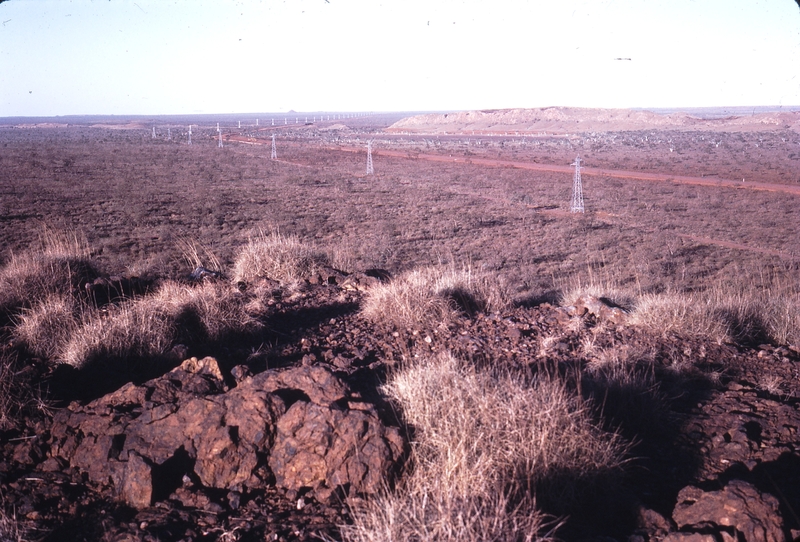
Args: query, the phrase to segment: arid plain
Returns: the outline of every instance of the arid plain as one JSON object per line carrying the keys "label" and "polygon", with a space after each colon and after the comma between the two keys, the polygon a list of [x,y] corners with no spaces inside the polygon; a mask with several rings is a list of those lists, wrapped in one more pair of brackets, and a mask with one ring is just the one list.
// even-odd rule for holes
{"label": "arid plain", "polygon": [[[228,116],[212,119],[73,119],[45,124],[5,119],[0,126],[0,304],[3,332],[4,430],[0,435],[0,493],[4,508],[2,535],[13,540],[310,540],[318,536],[351,540],[491,539],[634,540],[792,540],[800,536],[798,371],[800,367],[800,220],[800,112],[715,117],[551,108],[427,115],[375,114],[293,124],[262,115],[260,125]],[[581,156],[586,213],[569,213],[575,157]],[[449,416],[437,395],[481,423],[436,424]],[[249,418],[230,423],[236,402],[262,405]],[[116,323],[125,316],[140,333],[125,344]],[[182,440],[159,445],[159,431],[179,431]],[[371,141],[374,174],[366,175],[367,143]],[[223,413],[197,415],[199,400]],[[734,519],[720,516],[725,506],[737,509]],[[210,440],[185,428],[223,435]],[[446,468],[436,461],[461,458]]]}

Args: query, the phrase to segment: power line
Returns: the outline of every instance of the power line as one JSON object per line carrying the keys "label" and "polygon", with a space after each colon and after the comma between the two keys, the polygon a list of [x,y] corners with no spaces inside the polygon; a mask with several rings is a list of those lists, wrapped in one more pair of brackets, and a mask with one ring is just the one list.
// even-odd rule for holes
{"label": "power line", "polygon": [[374,173],[372,154],[372,142],[370,139],[367,146],[367,156],[366,175],[373,175]]}
{"label": "power line", "polygon": [[573,183],[573,188],[570,209],[570,213],[584,213],[584,202],[582,190],[582,184],[580,171],[581,167],[580,164],[581,160],[579,156],[578,156],[573,164],[575,168]]}

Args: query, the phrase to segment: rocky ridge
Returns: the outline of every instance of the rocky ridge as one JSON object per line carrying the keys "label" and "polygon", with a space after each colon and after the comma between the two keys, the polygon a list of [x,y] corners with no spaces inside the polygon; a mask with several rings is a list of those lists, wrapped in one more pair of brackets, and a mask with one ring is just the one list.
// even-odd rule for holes
{"label": "rocky ridge", "polygon": [[[0,479],[4,508],[43,540],[234,540],[312,540],[319,536],[339,537],[336,525],[349,521],[348,504],[368,497],[403,471],[409,437],[392,408],[383,401],[379,386],[395,365],[445,349],[480,366],[502,364],[563,375],[595,406],[598,424],[635,442],[624,476],[611,495],[588,495],[556,534],[562,539],[676,540],[795,540],[800,534],[800,388],[797,384],[800,359],[797,350],[766,345],[744,348],[718,344],[696,337],[654,336],[628,324],[624,311],[588,297],[567,308],[544,303],[521,305],[501,313],[464,315],[448,327],[397,329],[365,321],[357,311],[368,276],[346,280],[331,276],[315,280],[293,299],[273,299],[269,349],[229,354],[229,358],[191,357],[163,375],[141,383],[130,383],[105,396],[74,402],[3,436],[0,442]],[[622,382],[612,374],[622,360],[636,378]]]}

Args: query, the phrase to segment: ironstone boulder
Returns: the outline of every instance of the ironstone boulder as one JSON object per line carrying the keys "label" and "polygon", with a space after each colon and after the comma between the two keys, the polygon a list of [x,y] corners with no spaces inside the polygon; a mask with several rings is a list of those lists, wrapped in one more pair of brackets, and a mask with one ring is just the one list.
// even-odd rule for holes
{"label": "ironstone boulder", "polygon": [[706,492],[694,486],[687,486],[679,492],[677,503],[673,512],[673,518],[679,529],[684,531],[707,532],[711,530],[717,532],[721,537],[750,542],[784,542],[785,538],[782,518],[779,512],[779,501],[772,495],[761,492],[750,483],[740,480],[731,480],[722,490]]}
{"label": "ironstone boulder", "polygon": [[299,367],[282,371],[270,371],[242,379],[236,388],[227,391],[217,364],[212,358],[188,360],[172,372],[139,386],[129,384],[115,392],[83,406],[74,404],[54,417],[50,453],[83,471],[96,483],[112,485],[119,498],[134,508],[143,508],[175,491],[183,476],[192,474],[201,486],[236,491],[265,485],[264,478],[253,474],[268,459],[278,486],[288,489],[314,488],[320,497],[328,497],[332,489],[341,488],[367,494],[377,491],[402,453],[404,443],[397,428],[384,426],[372,404],[348,401],[351,392],[345,383],[330,370],[322,366]]}

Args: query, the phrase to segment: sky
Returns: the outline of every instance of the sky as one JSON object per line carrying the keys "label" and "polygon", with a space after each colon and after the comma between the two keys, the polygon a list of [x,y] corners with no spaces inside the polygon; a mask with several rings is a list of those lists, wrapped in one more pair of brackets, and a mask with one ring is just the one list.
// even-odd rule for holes
{"label": "sky", "polygon": [[800,105],[800,5],[791,0],[92,0],[8,0],[0,3],[0,116],[208,114],[299,111],[425,111],[557,106],[623,108]]}

